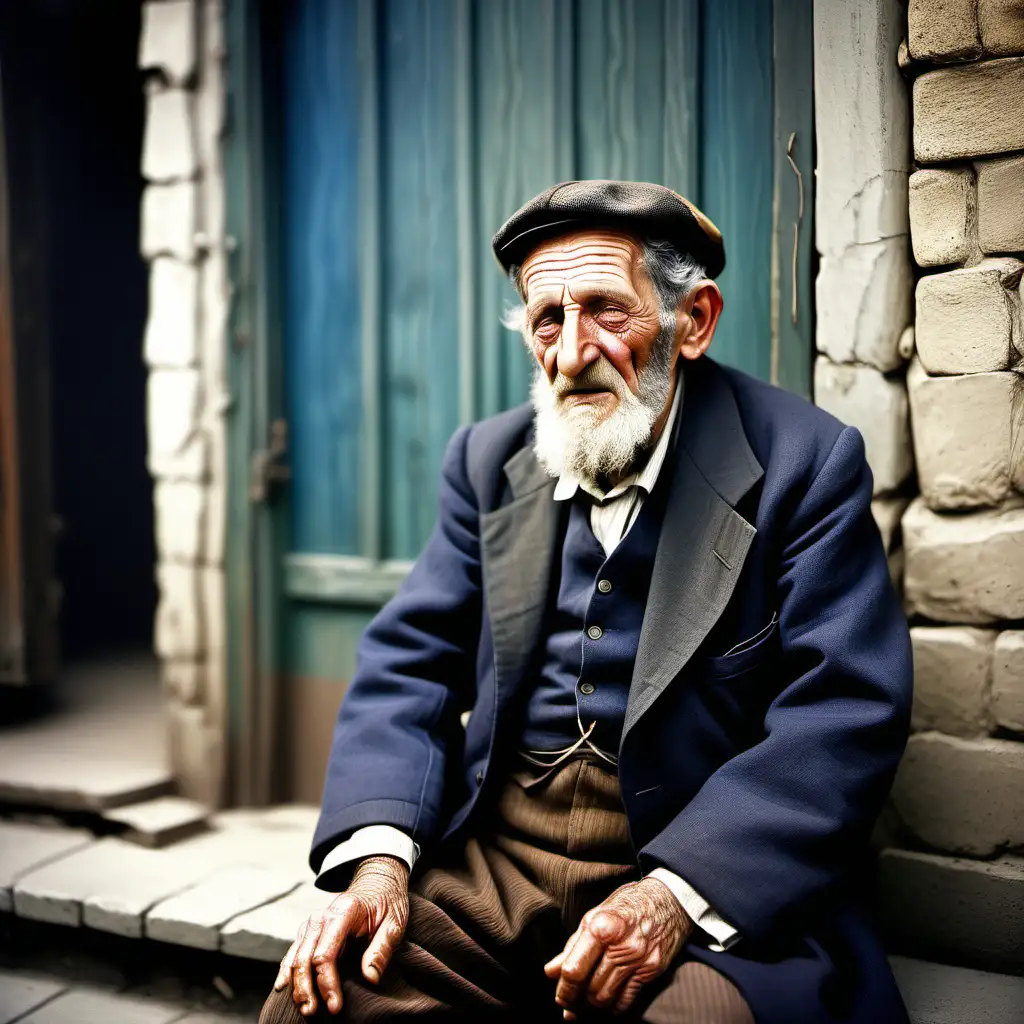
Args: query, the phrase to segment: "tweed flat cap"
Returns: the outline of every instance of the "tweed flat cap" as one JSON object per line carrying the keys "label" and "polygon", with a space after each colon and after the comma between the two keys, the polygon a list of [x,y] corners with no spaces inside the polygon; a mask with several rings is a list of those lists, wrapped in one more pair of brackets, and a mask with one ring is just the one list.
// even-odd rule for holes
{"label": "tweed flat cap", "polygon": [[517,210],[495,234],[492,244],[497,259],[506,270],[522,262],[531,250],[545,240],[571,231],[590,228],[610,228],[668,242],[700,263],[710,278],[716,277],[725,266],[725,253],[721,233],[710,220],[690,202],[664,186],[652,183],[608,180],[582,180],[561,183],[544,191]]}

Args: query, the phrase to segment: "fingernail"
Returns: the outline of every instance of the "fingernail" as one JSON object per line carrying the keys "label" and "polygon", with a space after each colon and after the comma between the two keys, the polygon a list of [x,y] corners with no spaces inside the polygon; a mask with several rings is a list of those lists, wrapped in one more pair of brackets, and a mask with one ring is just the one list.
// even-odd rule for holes
{"label": "fingernail", "polygon": [[331,993],[327,1000],[328,1011],[332,1014],[337,1013],[339,1006],[338,997],[333,993]]}
{"label": "fingernail", "polygon": [[373,965],[371,965],[366,968],[365,975],[368,981],[374,984],[378,983],[380,979],[380,973],[377,967]]}

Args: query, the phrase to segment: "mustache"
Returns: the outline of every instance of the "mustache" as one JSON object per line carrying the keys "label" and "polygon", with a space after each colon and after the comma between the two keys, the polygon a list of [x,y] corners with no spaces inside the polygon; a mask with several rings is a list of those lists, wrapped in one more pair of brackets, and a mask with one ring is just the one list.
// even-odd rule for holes
{"label": "mustache", "polygon": [[602,357],[587,366],[577,375],[570,377],[559,372],[550,386],[554,395],[559,398],[563,398],[574,393],[605,390],[620,396],[625,385],[622,377],[606,357]]}

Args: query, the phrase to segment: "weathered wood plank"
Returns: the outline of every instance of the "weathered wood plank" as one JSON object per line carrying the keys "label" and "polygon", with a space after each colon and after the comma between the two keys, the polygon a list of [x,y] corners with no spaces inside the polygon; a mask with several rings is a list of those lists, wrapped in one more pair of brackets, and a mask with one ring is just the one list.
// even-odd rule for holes
{"label": "weathered wood plank", "polygon": [[67,989],[67,985],[51,979],[37,978],[0,969],[0,1024],[10,1024],[14,1021],[22,1019],[28,1012],[41,1006]]}
{"label": "weathered wood plank", "polygon": [[285,897],[234,918],[222,930],[221,948],[225,953],[258,960],[279,961],[295,938],[301,925],[311,913],[324,910],[331,900],[331,895],[308,884],[304,884]]}
{"label": "weathered wood plank", "polygon": [[92,835],[86,831],[11,822],[0,823],[0,913],[13,911],[13,887],[21,876],[94,843]]}

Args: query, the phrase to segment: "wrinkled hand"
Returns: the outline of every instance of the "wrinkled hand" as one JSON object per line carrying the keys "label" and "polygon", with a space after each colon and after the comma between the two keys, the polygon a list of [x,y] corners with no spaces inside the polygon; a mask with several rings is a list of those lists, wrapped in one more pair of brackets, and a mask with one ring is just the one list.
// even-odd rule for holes
{"label": "wrinkled hand", "polygon": [[556,1003],[563,1008],[565,1020],[575,1020],[574,1007],[584,1000],[597,1007],[617,1013],[625,1012],[633,1003],[643,986],[664,972],[678,954],[695,926],[670,890],[657,878],[645,878],[619,887],[606,901],[587,913],[561,953],[545,966],[547,977],[557,980]]}
{"label": "wrinkled hand", "polygon": [[291,983],[293,999],[303,1015],[312,1015],[317,1009],[317,989],[332,1014],[338,1013],[343,1002],[337,963],[350,937],[365,937],[371,940],[362,958],[362,975],[372,984],[378,983],[405,931],[409,915],[408,868],[402,861],[390,856],[368,857],[360,863],[348,889],[336,897],[324,913],[312,915],[301,927],[296,939],[281,962],[274,988],[281,991]]}

